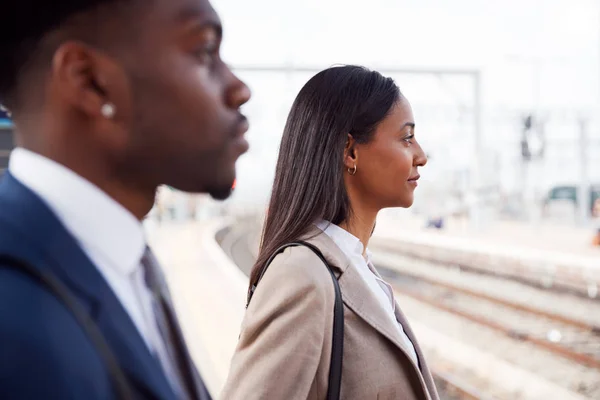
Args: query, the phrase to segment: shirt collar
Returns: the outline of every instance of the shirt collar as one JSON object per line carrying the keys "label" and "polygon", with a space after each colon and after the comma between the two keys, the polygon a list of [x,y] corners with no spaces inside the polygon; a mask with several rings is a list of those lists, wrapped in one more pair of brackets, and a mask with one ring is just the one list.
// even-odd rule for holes
{"label": "shirt collar", "polygon": [[[364,247],[360,240],[349,232],[335,224],[325,220],[320,220],[315,225],[331,238],[337,246],[341,248],[343,252],[349,255],[354,256],[359,255],[357,256],[363,257]],[[366,254],[368,264],[371,258],[371,254],[367,247]]]}
{"label": "shirt collar", "polygon": [[138,267],[145,248],[145,241],[142,224],[130,212],[100,189],[71,170],[52,160],[22,148],[16,148],[12,152],[9,164],[9,169],[12,175],[40,197],[52,210],[80,244],[86,249],[99,254],[114,268],[121,274],[129,275]]}

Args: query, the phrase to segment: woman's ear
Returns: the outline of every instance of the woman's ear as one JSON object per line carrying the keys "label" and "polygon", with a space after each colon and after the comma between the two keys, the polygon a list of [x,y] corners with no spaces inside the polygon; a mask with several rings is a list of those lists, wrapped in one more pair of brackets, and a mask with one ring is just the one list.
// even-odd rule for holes
{"label": "woman's ear", "polygon": [[345,168],[349,169],[353,169],[357,165],[358,161],[358,150],[356,147],[356,142],[350,133],[348,135],[347,140],[344,152],[344,164]]}

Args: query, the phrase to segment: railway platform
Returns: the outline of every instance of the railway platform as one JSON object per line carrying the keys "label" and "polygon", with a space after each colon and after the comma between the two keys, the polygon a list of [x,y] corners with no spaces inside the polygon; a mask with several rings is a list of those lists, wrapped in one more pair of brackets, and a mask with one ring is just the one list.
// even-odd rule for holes
{"label": "railway platform", "polygon": [[449,220],[443,230],[425,228],[424,220],[407,215],[381,214],[369,247],[392,249],[410,256],[444,264],[452,264],[457,267],[502,276],[527,282],[538,286],[574,292],[593,298],[600,296],[600,249],[591,244],[592,231],[581,228],[549,224],[527,225],[522,223],[509,221],[498,221],[482,231],[476,231],[469,228],[468,224],[455,220]]}
{"label": "railway platform", "polygon": [[[230,258],[215,239],[216,233],[229,224],[237,226],[235,221],[221,218],[198,222],[156,223],[149,220],[146,227],[149,242],[164,266],[168,281],[172,289],[175,305],[181,317],[184,334],[188,340],[191,352],[213,395],[216,399],[226,378],[230,359],[235,348],[244,311],[247,285],[247,277]],[[481,378],[486,380],[484,393],[466,389],[468,393],[460,398],[491,399],[505,398],[577,400],[583,397],[533,373],[469,345],[467,341],[457,340],[432,327],[420,322],[416,315],[407,314],[412,325],[439,378],[458,387],[465,387]],[[231,240],[230,245],[252,246],[253,240],[248,240],[248,232],[243,230],[236,233],[242,240]],[[455,382],[456,370],[468,370],[469,382]],[[252,251],[245,254],[256,254]]]}

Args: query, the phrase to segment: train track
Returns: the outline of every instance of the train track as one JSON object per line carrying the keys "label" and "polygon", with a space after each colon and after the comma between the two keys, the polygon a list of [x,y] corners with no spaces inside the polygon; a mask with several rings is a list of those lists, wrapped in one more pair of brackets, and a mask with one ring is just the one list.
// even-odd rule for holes
{"label": "train track", "polygon": [[490,265],[484,257],[478,256],[471,260],[454,261],[450,262],[417,247],[387,239],[378,239],[373,246],[384,251],[399,252],[406,256],[443,267],[459,268],[470,273],[506,279],[543,290],[555,293],[566,293],[600,302],[598,282],[593,279],[585,282],[581,279],[576,279],[572,276],[557,277],[554,270],[541,268],[527,272],[522,269],[518,261],[508,257],[503,263],[503,268],[498,268],[498,265]]}
{"label": "train track", "polygon": [[378,268],[396,290],[419,301],[500,332],[514,339],[528,342],[560,356],[592,368],[600,369],[600,327],[562,315],[552,313],[523,304],[500,298],[421,275],[417,275],[391,268],[379,266]]}
{"label": "train track", "polygon": [[[434,366],[431,370],[441,395],[442,400],[498,400],[499,397],[492,396],[484,393],[466,380],[454,372],[454,366],[447,364]],[[254,262],[254,257],[253,252],[249,249],[250,244],[248,238],[256,229],[256,226],[249,224],[243,224],[233,227],[228,227],[218,233],[216,239],[226,253],[246,275],[249,275],[250,270]]]}

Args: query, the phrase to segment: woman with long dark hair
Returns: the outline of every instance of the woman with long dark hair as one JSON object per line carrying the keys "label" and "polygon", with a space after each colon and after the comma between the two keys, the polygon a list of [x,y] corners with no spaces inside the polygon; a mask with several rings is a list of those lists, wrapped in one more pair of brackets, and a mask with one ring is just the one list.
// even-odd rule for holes
{"label": "woman with long dark hair", "polygon": [[376,399],[425,400],[438,398],[434,384],[422,353],[389,285],[379,275],[372,262],[367,247],[379,210],[389,207],[410,207],[419,176],[418,168],[426,164],[427,159],[415,136],[415,125],[411,107],[392,79],[359,66],[342,66],[328,69],[317,74],[302,88],[293,105],[283,134],[272,194],[264,226],[259,255],[252,272],[248,306],[230,373],[222,395],[224,399]]}

